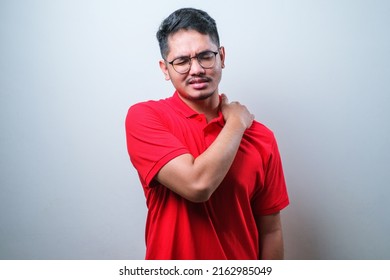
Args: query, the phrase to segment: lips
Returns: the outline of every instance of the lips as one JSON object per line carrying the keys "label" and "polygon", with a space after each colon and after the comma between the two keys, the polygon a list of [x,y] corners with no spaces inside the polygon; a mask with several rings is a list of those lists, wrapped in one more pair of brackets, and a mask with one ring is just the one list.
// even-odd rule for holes
{"label": "lips", "polygon": [[193,88],[197,89],[201,89],[207,86],[210,81],[210,79],[205,77],[195,77],[197,78],[192,78],[188,80],[187,84],[192,86]]}

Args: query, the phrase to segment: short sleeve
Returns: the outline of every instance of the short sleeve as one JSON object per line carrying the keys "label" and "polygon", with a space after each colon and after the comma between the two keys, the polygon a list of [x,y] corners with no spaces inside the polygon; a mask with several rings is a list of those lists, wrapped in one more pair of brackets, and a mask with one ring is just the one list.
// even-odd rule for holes
{"label": "short sleeve", "polygon": [[145,186],[150,186],[155,176],[164,165],[174,158],[182,154],[188,153],[188,149],[170,132],[168,127],[164,122],[164,117],[163,112],[157,110],[145,102],[134,105],[129,109],[125,122],[127,147],[131,162],[137,170],[141,180]]}
{"label": "short sleeve", "polygon": [[265,166],[265,175],[264,184],[262,187],[258,188],[252,200],[252,207],[255,215],[269,215],[277,212],[288,206],[289,200],[281,159],[276,140],[273,138],[273,142],[270,147],[270,153],[268,159],[268,161]]}

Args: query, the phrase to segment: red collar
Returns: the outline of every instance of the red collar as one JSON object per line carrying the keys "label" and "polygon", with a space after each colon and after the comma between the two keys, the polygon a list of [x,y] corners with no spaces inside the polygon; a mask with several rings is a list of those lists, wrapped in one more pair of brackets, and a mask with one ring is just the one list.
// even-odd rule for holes
{"label": "red collar", "polygon": [[[191,108],[179,97],[179,94],[176,90],[171,98],[170,98],[176,110],[177,110],[187,118],[193,118],[203,114],[200,114]],[[212,123],[217,123],[222,127],[224,126],[225,122],[222,114],[220,110],[218,112],[218,117],[212,120],[209,124]]]}

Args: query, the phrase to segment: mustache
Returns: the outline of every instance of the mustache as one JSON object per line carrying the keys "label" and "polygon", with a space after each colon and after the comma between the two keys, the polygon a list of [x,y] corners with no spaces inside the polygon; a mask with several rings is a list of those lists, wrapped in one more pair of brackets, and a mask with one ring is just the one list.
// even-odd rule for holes
{"label": "mustache", "polygon": [[188,85],[195,83],[199,83],[210,82],[213,80],[211,78],[204,76],[195,76],[197,77],[192,77],[187,80],[186,83]]}

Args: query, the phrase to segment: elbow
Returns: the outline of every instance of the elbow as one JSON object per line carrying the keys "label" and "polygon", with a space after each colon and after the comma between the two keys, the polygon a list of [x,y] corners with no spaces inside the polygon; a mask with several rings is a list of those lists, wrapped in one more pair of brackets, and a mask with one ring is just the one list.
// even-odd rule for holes
{"label": "elbow", "polygon": [[211,185],[197,184],[199,185],[195,185],[190,189],[192,189],[191,193],[186,198],[192,202],[196,203],[200,203],[205,202],[209,200],[213,192],[212,190],[215,189],[210,186]]}
{"label": "elbow", "polygon": [[187,198],[190,201],[196,203],[200,203],[207,202],[211,196],[212,195],[195,194],[197,195],[193,195]]}

